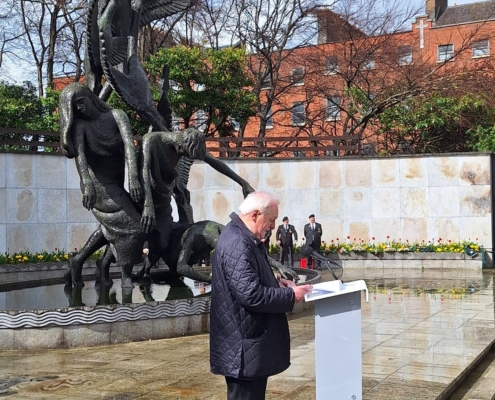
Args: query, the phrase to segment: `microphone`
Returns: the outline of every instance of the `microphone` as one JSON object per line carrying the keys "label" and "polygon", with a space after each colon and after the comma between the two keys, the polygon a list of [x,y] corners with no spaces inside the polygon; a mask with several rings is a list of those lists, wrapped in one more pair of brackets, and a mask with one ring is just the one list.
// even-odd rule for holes
{"label": "microphone", "polygon": [[335,274],[330,266],[330,264],[332,264],[342,269],[342,266],[332,261],[327,258],[316,252],[308,245],[303,245],[300,249],[300,254],[306,257],[312,257],[322,262],[327,268],[330,272],[334,278],[335,280],[339,280]]}

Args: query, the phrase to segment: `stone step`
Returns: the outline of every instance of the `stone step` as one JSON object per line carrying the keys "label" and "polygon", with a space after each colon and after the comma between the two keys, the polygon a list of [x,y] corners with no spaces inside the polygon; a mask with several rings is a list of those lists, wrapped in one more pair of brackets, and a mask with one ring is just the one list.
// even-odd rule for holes
{"label": "stone step", "polygon": [[492,348],[482,361],[479,364],[460,385],[454,393],[449,398],[449,400],[495,400],[495,348]]}

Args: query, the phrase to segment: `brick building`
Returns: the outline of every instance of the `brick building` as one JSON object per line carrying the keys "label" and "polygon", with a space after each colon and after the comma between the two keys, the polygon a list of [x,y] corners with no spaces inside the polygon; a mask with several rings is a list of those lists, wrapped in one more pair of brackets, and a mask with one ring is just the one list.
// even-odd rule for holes
{"label": "brick building", "polygon": [[[282,65],[277,83],[291,86],[282,95],[265,105],[267,100],[262,91],[260,113],[264,113],[267,122],[265,137],[305,138],[312,137],[318,146],[373,142],[367,135],[371,119],[384,108],[403,101],[413,96],[451,84],[451,79],[456,76],[467,84],[474,71],[492,71],[493,54],[492,47],[495,31],[495,1],[488,1],[456,6],[448,4],[447,0],[426,0],[425,15],[416,16],[409,30],[388,33],[377,31],[373,34],[367,34],[330,10],[322,10],[317,13],[318,29],[318,44],[293,50]],[[251,118],[244,130],[244,137],[258,137],[260,129],[260,118]],[[330,135],[344,136],[344,140],[318,141],[318,137]],[[326,151],[327,155],[343,154],[343,151]],[[271,142],[271,146],[281,146],[287,141]],[[278,155],[295,156],[295,152],[282,152]],[[272,83],[267,79],[263,84],[268,90]]]}

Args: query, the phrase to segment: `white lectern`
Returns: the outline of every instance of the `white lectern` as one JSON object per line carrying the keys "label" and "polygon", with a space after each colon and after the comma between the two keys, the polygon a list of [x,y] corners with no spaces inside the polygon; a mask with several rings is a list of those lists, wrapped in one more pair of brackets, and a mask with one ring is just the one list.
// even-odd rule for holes
{"label": "white lectern", "polygon": [[366,294],[366,302],[368,302],[368,290],[364,280],[345,283],[339,281],[331,281],[313,285],[313,292],[305,296],[305,301],[315,301],[315,355],[316,377],[316,400],[362,400],[362,356],[361,333],[361,291],[364,290]]}

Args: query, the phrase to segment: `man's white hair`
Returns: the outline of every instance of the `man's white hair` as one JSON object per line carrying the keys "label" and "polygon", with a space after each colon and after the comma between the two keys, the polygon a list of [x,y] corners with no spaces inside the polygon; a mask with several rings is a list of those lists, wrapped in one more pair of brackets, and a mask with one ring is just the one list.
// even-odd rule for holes
{"label": "man's white hair", "polygon": [[275,206],[278,206],[279,202],[274,196],[269,193],[261,191],[256,191],[249,194],[244,200],[239,207],[239,213],[242,215],[246,215],[256,210],[262,213],[267,211]]}

